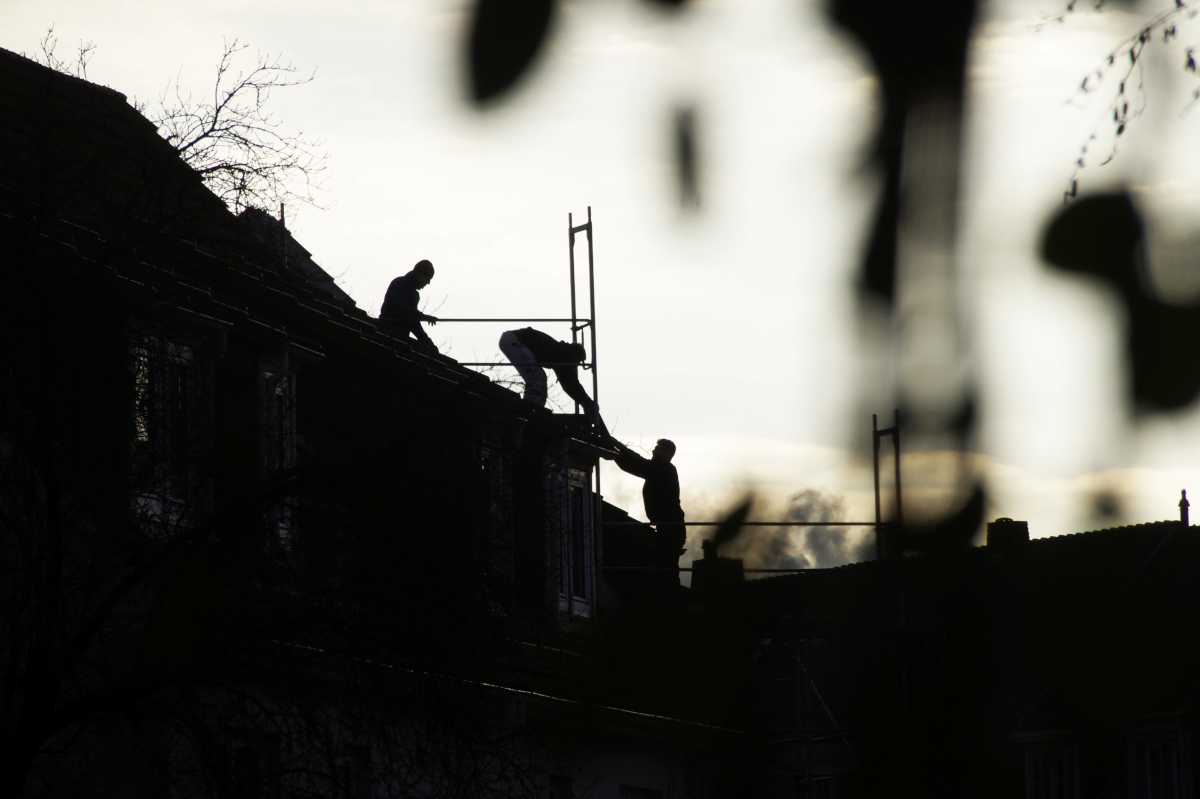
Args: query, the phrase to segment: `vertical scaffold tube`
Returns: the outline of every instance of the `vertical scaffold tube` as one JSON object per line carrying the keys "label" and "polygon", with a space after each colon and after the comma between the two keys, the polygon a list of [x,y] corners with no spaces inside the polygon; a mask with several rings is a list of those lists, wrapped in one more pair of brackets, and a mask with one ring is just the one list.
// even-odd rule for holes
{"label": "vertical scaffold tube", "polygon": [[[588,244],[590,327],[591,333],[591,351],[593,386],[593,425],[598,426],[599,417],[598,378],[598,367],[596,325],[597,316],[595,299],[594,280],[593,224],[591,207],[588,206],[587,240]],[[595,513],[594,532],[595,552],[593,560],[595,569],[594,586],[594,606],[597,612],[602,592],[603,568],[603,530],[600,464],[598,460],[595,471]]]}
{"label": "vertical scaffold tube", "polygon": [[[573,215],[569,212],[568,217],[569,251],[569,267],[571,314],[571,324],[572,344],[577,343],[577,331],[578,327],[576,297],[575,270],[574,257],[575,229],[573,225]],[[574,412],[578,413],[578,402],[576,402]]]}
{"label": "vertical scaffold tube", "polygon": [[901,455],[899,411],[897,407],[894,411],[893,439],[895,459],[895,481],[896,503],[896,523],[898,530],[903,528],[901,477]]}

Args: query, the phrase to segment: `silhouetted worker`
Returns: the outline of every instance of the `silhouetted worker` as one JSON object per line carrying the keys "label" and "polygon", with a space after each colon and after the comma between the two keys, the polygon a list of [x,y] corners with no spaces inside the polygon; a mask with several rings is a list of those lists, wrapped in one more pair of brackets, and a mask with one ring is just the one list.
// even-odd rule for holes
{"label": "silhouetted worker", "polygon": [[655,527],[658,534],[659,544],[656,550],[666,565],[676,565],[686,540],[685,515],[680,504],[680,488],[676,467],[670,462],[676,451],[675,443],[665,439],[658,440],[649,460],[642,457],[615,439],[610,439],[610,443],[617,451],[614,461],[619,468],[628,473],[644,479],[643,499],[646,516]]}
{"label": "silhouetted worker", "polygon": [[396,278],[390,283],[381,308],[379,319],[394,329],[414,337],[421,343],[437,351],[436,346],[420,324],[423,320],[436,325],[437,317],[419,312],[420,290],[429,284],[434,274],[434,267],[429,260],[421,260],[406,274]]}
{"label": "silhouetted worker", "polygon": [[579,382],[577,365],[586,359],[586,351],[582,344],[562,342],[532,327],[503,333],[499,341],[500,348],[505,355],[517,368],[525,383],[523,398],[544,407],[547,396],[547,380],[544,368],[553,369],[564,392],[578,403],[590,418],[594,411],[598,430],[602,436],[608,437],[609,433],[598,413],[596,405]]}

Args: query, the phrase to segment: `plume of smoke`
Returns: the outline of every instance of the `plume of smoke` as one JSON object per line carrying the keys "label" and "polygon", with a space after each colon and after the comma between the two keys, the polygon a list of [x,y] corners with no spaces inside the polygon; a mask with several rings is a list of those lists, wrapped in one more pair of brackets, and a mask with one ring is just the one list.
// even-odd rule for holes
{"label": "plume of smoke", "polygon": [[[802,527],[798,528],[786,528],[799,542],[801,548],[815,568],[826,568],[866,559],[870,538],[854,534],[849,528],[835,527]],[[785,519],[799,522],[846,521],[846,508],[844,498],[839,495],[828,494],[817,489],[806,489],[790,495]]]}

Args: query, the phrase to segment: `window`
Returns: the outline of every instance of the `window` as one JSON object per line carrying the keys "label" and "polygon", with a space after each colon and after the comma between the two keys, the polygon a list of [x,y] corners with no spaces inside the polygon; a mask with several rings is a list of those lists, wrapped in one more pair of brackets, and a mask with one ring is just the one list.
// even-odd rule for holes
{"label": "window", "polygon": [[[266,369],[262,372],[263,390],[263,439],[262,456],[264,471],[269,475],[292,469],[297,463],[296,382],[295,374],[287,370],[286,356],[279,366]],[[277,540],[285,551],[291,551],[294,543],[295,529],[293,499],[287,498],[272,505],[267,511],[268,521]]]}
{"label": "window", "polygon": [[346,747],[346,751],[335,758],[335,768],[336,796],[340,799],[366,799],[370,796],[371,786],[371,759],[370,750],[366,747]]}
{"label": "window", "polygon": [[238,799],[274,799],[278,796],[280,787],[279,762],[279,741],[276,735],[245,731],[235,733],[230,744],[229,777],[232,796]]}
{"label": "window", "polygon": [[1186,796],[1191,796],[1187,736],[1177,733],[1169,733],[1160,735],[1134,737],[1129,740],[1128,749],[1129,753],[1130,797],[1134,799],[1181,799]]}
{"label": "window", "polygon": [[195,453],[197,382],[194,353],[191,348],[151,334],[140,337],[133,349],[133,479],[137,509],[153,530],[163,524],[173,526],[185,520],[197,483],[193,460]]}
{"label": "window", "polygon": [[581,473],[572,472],[570,491],[571,580],[572,596],[585,602],[588,598],[588,576],[587,571],[591,522],[589,516],[588,497]]}
{"label": "window", "polygon": [[501,446],[495,440],[483,440],[478,446],[479,484],[482,514],[484,518],[484,530],[498,542],[502,534],[511,528],[511,467]]}
{"label": "window", "polygon": [[1041,744],[1028,748],[1026,754],[1027,794],[1028,799],[1077,799],[1079,794],[1078,763],[1077,749],[1073,746],[1061,744]]}
{"label": "window", "polygon": [[266,436],[266,445],[264,449],[264,464],[268,471],[273,472],[295,467],[297,451],[296,445],[295,380],[294,372],[277,375],[273,371],[263,371],[265,393],[264,412],[264,425]]}
{"label": "window", "polygon": [[589,615],[592,596],[592,583],[593,499],[587,473],[577,469],[567,469],[561,484],[560,507],[560,604],[563,610],[579,615]]}
{"label": "window", "polygon": [[262,768],[262,750],[256,746],[242,745],[234,745],[233,750],[232,773],[234,788],[234,794],[241,799],[256,799],[263,794]]}
{"label": "window", "polygon": [[562,774],[549,775],[548,784],[547,799],[573,799],[572,780],[570,775]]}
{"label": "window", "polygon": [[620,785],[619,792],[620,799],[662,799],[663,794],[661,790]]}
{"label": "window", "polygon": [[794,792],[795,799],[836,799],[839,795],[838,787],[839,783],[837,775],[823,774],[802,774],[795,777]]}

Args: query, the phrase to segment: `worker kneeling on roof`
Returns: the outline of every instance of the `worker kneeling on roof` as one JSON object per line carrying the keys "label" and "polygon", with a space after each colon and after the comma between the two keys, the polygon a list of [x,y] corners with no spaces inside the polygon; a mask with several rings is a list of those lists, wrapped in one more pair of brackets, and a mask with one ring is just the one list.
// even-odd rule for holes
{"label": "worker kneeling on roof", "polygon": [[564,392],[581,406],[589,417],[594,414],[599,432],[607,437],[609,433],[598,413],[596,405],[585,391],[578,378],[578,365],[586,359],[586,351],[582,344],[560,341],[531,327],[503,333],[499,341],[500,348],[505,355],[517,368],[525,383],[524,399],[544,407],[547,397],[547,380],[545,368],[553,369]]}
{"label": "worker kneeling on roof", "polygon": [[429,260],[421,260],[405,275],[395,278],[388,287],[380,313],[379,319],[392,330],[400,334],[406,339],[411,335],[421,345],[437,353],[437,347],[421,325],[422,320],[432,325],[438,321],[437,317],[419,311],[420,291],[430,283],[434,274],[434,267]]}

